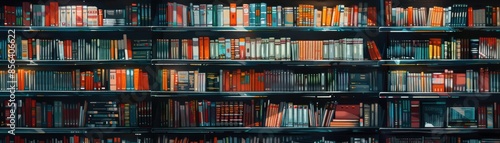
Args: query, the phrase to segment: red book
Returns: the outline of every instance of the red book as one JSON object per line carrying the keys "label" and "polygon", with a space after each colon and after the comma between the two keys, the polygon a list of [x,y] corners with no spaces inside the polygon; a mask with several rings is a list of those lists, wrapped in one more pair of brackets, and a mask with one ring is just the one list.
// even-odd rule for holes
{"label": "red book", "polygon": [[50,12],[51,12],[50,6],[50,2],[49,5],[45,5],[45,14],[44,12],[45,18],[45,25],[43,26],[50,26],[51,22],[51,16]]}
{"label": "red book", "polygon": [[166,26],[172,26],[173,22],[173,11],[174,3],[170,2],[168,2],[167,5],[167,16],[166,14],[167,19],[167,23],[168,25]]}
{"label": "red book", "polygon": [[193,59],[193,43],[192,39],[188,39],[188,43],[186,44],[188,44],[187,51],[187,59]]}
{"label": "red book", "polygon": [[58,2],[50,2],[50,26],[59,26],[59,7]]}
{"label": "red book", "polygon": [[31,102],[31,127],[36,127],[36,100],[32,99]]}
{"label": "red book", "polygon": [[[136,12],[132,12],[131,15],[132,26],[137,26],[138,24],[138,13]],[[131,7],[132,7],[133,10],[135,6],[136,9],[137,8],[137,4],[136,3],[132,3]]]}
{"label": "red book", "polygon": [[31,3],[27,2],[23,2],[22,4],[23,14],[23,25],[26,26],[31,26]]}
{"label": "red book", "polygon": [[50,128],[53,126],[53,109],[49,110],[47,110],[47,127]]}
{"label": "red book", "polygon": [[83,6],[81,5],[77,5],[76,8],[76,26],[83,26]]}
{"label": "red book", "polygon": [[411,105],[410,109],[411,115],[411,127],[414,128],[419,128],[420,126],[420,101],[418,100],[413,100],[412,102],[411,100]]}
{"label": "red book", "polygon": [[473,27],[474,26],[473,19],[473,11],[472,7],[468,7],[468,11],[467,14],[468,22],[467,24],[469,27]]}
{"label": "red book", "polygon": [[127,52],[129,59],[132,59],[133,55],[132,52],[133,54],[132,47],[132,40],[131,39],[127,39]]}

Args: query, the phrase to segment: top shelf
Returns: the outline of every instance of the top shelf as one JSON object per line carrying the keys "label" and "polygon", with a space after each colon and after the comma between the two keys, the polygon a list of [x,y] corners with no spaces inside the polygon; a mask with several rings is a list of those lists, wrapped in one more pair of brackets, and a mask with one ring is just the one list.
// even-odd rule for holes
{"label": "top shelf", "polygon": [[190,27],[168,26],[100,26],[78,27],[57,27],[35,26],[1,26],[0,31],[6,31],[11,30],[32,32],[43,31],[56,31],[61,32],[68,31],[66,32],[83,31],[138,31],[167,32],[183,32],[206,31],[211,31],[244,32],[257,32],[276,31],[274,32],[283,31],[360,31],[371,30],[375,31],[378,30],[378,27],[283,27],[269,27],[247,26],[207,27]]}
{"label": "top shelf", "polygon": [[322,32],[320,31],[329,32],[329,31],[336,32],[334,31],[342,32],[373,31],[394,33],[405,32],[449,32],[472,31],[500,31],[500,26],[465,27],[442,27],[420,26],[398,27],[384,26],[380,27],[376,26],[364,27],[302,27],[266,27],[250,26],[204,27],[190,27],[168,26],[100,26],[78,27],[57,27],[35,26],[0,26],[0,31],[6,31],[11,30],[31,32],[47,31],[48,32],[72,32],[81,31],[85,32],[100,31],[131,31],[154,32],[201,32],[205,31],[210,32],[270,32],[293,31],[315,31]]}

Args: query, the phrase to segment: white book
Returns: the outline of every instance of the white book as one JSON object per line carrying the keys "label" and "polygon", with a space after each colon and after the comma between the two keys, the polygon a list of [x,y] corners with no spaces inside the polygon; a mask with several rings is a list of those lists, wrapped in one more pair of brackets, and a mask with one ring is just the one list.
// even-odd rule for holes
{"label": "white book", "polygon": [[59,25],[60,27],[64,27],[65,25],[65,15],[66,17],[65,12],[65,8],[66,7],[62,6],[58,8],[59,10],[58,18],[59,20]]}
{"label": "white book", "polygon": [[193,50],[193,60],[199,60],[199,40],[198,38],[194,38],[192,39],[193,43],[193,48],[192,46]]}
{"label": "white book", "polygon": [[277,26],[283,26],[282,23],[283,25],[282,20],[283,22],[282,17],[282,7],[281,6],[277,6],[277,22],[278,20]]}
{"label": "white book", "polygon": [[251,52],[250,48],[251,50],[251,41],[250,37],[245,37],[245,49],[246,47],[245,51],[246,49],[245,55],[244,55],[247,60],[250,59],[251,59],[250,52]]}
{"label": "white book", "polygon": [[200,26],[200,18],[199,9],[199,5],[193,5],[193,12],[194,22],[193,20],[194,26]]}
{"label": "white book", "polygon": [[236,12],[236,18],[237,26],[243,26],[243,9],[240,5],[240,7],[237,7]]}
{"label": "white book", "polygon": [[275,41],[274,37],[270,37],[268,41],[268,49],[265,51],[268,51],[267,58],[270,60],[274,60],[276,58],[275,55]]}
{"label": "white book", "polygon": [[217,55],[216,51],[215,53],[216,45],[215,40],[210,40],[210,48],[209,46],[210,54],[210,59],[216,59]]}
{"label": "white book", "polygon": [[275,58],[276,60],[280,60],[282,59],[281,50],[281,40],[279,39],[275,39],[275,41],[273,41],[275,46]]}
{"label": "white book", "polygon": [[262,48],[261,44],[262,46],[262,41],[264,41],[260,38],[258,38],[256,39],[255,50],[256,50],[255,53],[255,58],[257,59],[261,59],[262,56],[261,55]]}
{"label": "white book", "polygon": [[290,60],[292,56],[291,57],[292,53],[291,40],[291,38],[289,37],[287,37],[285,42],[286,44],[285,53],[287,61],[288,60]]}
{"label": "white book", "polygon": [[228,6],[224,6],[226,7],[223,7],[223,14],[221,18],[223,18],[223,26],[230,26],[230,8]]}
{"label": "white book", "polygon": [[76,5],[72,5],[74,6],[71,6],[71,26],[76,26]]}
{"label": "white book", "polygon": [[344,26],[344,16],[345,18],[344,13],[344,5],[338,5],[340,6],[339,9],[340,14],[339,21],[339,26],[342,27]]}
{"label": "white book", "polygon": [[65,60],[64,53],[64,41],[62,40],[57,40],[59,45],[58,47],[59,49],[59,54],[58,52],[60,59],[58,60]]}

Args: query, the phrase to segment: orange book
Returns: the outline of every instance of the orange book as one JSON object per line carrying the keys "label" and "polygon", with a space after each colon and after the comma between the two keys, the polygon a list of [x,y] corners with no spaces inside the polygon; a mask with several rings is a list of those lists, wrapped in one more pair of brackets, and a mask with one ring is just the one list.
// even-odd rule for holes
{"label": "orange book", "polygon": [[122,76],[122,70],[120,69],[116,69],[116,78],[115,76],[116,82],[116,89],[119,90],[123,90],[122,87],[122,79],[123,81]]}
{"label": "orange book", "polygon": [[236,8],[236,3],[230,3],[230,26],[235,26],[237,25],[236,18],[236,10],[237,6]]}
{"label": "orange book", "polygon": [[407,17],[408,21],[407,22],[408,26],[413,26],[413,7],[409,6],[411,7],[408,7],[407,12]]}
{"label": "orange book", "polygon": [[321,16],[321,26],[326,26],[327,22],[326,24],[327,18],[327,9],[329,9],[325,6],[322,7]]}
{"label": "orange book", "polygon": [[204,38],[203,41],[203,51],[204,49],[203,55],[204,59],[208,60],[209,58],[210,60],[210,41],[209,37],[202,37]]}
{"label": "orange book", "polygon": [[77,5],[76,8],[76,26],[83,26],[83,6],[81,5]]}
{"label": "orange book", "polygon": [[20,80],[18,82],[18,90],[24,90],[25,86],[24,88],[25,83],[24,78],[25,78],[24,73],[24,69],[19,69],[18,72],[18,78],[16,79]]}
{"label": "orange book", "polygon": [[244,60],[246,56],[245,57],[246,53],[245,40],[245,38],[239,38],[239,50],[240,54],[239,52],[240,58],[242,60]]}
{"label": "orange book", "polygon": [[249,26],[249,5],[247,4],[243,4],[243,26]]}
{"label": "orange book", "polygon": [[98,26],[103,26],[103,11],[104,10],[100,9],[98,11]]}
{"label": "orange book", "polygon": [[134,90],[141,90],[139,89],[140,83],[139,81],[141,76],[140,73],[140,69],[136,68],[137,69],[133,69],[133,76],[134,86]]}
{"label": "orange book", "polygon": [[493,26],[497,26],[497,9],[498,11],[497,7],[493,7],[492,12],[492,22]]}

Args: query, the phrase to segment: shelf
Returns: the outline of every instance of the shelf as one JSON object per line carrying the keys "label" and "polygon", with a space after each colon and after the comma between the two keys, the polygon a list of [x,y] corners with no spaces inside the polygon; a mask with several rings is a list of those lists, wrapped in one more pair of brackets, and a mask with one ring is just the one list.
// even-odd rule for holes
{"label": "shelf", "polygon": [[379,32],[455,32],[459,31],[459,28],[455,27],[441,27],[423,26],[413,26],[399,27],[393,26],[395,27],[381,27],[379,28]]}
{"label": "shelf", "polygon": [[388,99],[397,98],[407,98],[412,99],[412,98],[416,99],[437,98],[451,98],[470,97],[489,97],[493,95],[500,95],[500,93],[494,92],[485,92],[477,93],[457,92],[380,92],[380,98],[384,99],[384,98]]}
{"label": "shelf", "polygon": [[485,134],[500,134],[500,129],[498,128],[448,128],[380,128],[381,135],[382,134],[431,134],[435,135],[442,134],[470,134],[474,133]]}
{"label": "shelf", "polygon": [[[110,133],[118,133],[122,134],[131,133],[148,133],[150,129],[149,128],[129,127],[91,127],[59,128],[34,128],[20,127],[16,127],[14,133],[17,134],[84,134],[91,133],[89,134]],[[1,127],[0,130],[2,133],[6,133],[11,129],[9,128]]]}
{"label": "shelf", "polygon": [[[48,66],[53,65],[53,66],[68,65],[151,65],[151,60],[133,59],[129,60],[16,60],[14,64],[16,65],[33,66],[44,65]],[[6,65],[10,64],[9,61],[5,60],[0,60],[0,65]]]}
{"label": "shelf", "polygon": [[152,91],[152,97],[179,97],[200,96],[204,96],[227,97],[238,97],[245,98],[243,97],[254,98],[260,97],[277,96],[297,96],[313,98],[377,98],[379,92],[374,92],[370,91],[366,92],[339,91],[273,91],[251,92],[205,92],[183,91]]}
{"label": "shelf", "polygon": [[353,133],[378,133],[378,128],[363,127],[345,128],[323,127],[312,127],[308,128],[290,127],[187,127],[185,128],[153,128],[151,133],[246,133],[263,134],[286,133],[298,133],[296,134],[303,133],[348,133],[346,134]]}
{"label": "shelf", "polygon": [[457,66],[478,65],[479,65],[500,64],[500,60],[498,59],[426,59],[422,60],[381,60],[380,62],[382,66],[411,66],[420,65],[437,66],[441,66],[450,65]]}
{"label": "shelf", "polygon": [[152,31],[155,32],[189,32],[193,31],[196,32],[207,31],[211,31],[215,32],[218,31],[222,32],[225,31],[232,32],[230,31],[237,32],[256,32],[260,31],[264,32],[269,31],[359,31],[372,30],[376,31],[379,27],[305,27],[299,26],[301,27],[287,27],[283,26],[279,27],[255,26],[234,26],[228,27],[230,26],[224,27],[186,27],[164,26],[152,26]]}
{"label": "shelf", "polygon": [[97,26],[77,27],[57,27],[37,26],[0,26],[0,31],[7,31],[12,29],[12,30],[30,32],[44,31],[65,32],[90,31],[142,31],[142,32],[151,30],[151,26]]}
{"label": "shelf", "polygon": [[354,65],[365,66],[379,66],[378,61],[364,60],[319,60],[301,61],[279,60],[194,60],[172,59],[153,59],[153,64],[158,65],[243,65],[241,66],[250,65],[279,65],[302,66],[322,66],[341,65],[345,65],[345,66],[349,65],[356,66]]}
{"label": "shelf", "polygon": [[[149,90],[141,91],[132,91],[134,90],[126,91],[111,91],[107,90],[87,91],[53,91],[37,90],[31,91],[25,90],[27,91],[16,91],[15,94],[16,96],[33,97],[62,97],[79,96],[83,96],[104,95],[108,96],[127,95],[149,95],[150,91]],[[11,94],[7,91],[0,91],[0,97],[7,97]]]}

